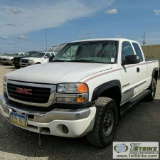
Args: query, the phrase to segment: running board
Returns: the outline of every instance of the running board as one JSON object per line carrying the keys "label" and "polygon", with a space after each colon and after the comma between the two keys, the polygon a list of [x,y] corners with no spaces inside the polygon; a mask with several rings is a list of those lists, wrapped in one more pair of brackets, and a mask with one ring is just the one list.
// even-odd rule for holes
{"label": "running board", "polygon": [[137,95],[137,96],[133,98],[125,104],[120,107],[120,116],[121,116],[126,112],[132,107],[139,102],[144,98],[146,97],[144,96],[146,96],[152,91],[148,89],[146,90],[145,90],[141,93]]}

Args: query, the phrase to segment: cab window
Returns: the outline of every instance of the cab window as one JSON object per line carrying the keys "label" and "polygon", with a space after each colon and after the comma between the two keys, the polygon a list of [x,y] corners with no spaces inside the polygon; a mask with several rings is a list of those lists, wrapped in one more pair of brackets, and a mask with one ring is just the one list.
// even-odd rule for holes
{"label": "cab window", "polygon": [[121,58],[123,63],[125,61],[125,57],[128,55],[134,55],[134,52],[132,47],[130,43],[126,41],[125,40],[122,44],[122,57]]}
{"label": "cab window", "polygon": [[46,55],[45,56],[49,58],[51,56],[50,53],[46,53]]}

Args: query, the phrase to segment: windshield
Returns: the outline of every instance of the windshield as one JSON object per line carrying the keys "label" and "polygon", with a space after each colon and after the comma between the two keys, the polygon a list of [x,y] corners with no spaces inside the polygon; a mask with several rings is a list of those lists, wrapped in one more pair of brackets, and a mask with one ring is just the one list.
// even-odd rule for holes
{"label": "windshield", "polygon": [[53,61],[78,62],[103,63],[114,63],[116,62],[118,46],[118,42],[116,41],[88,41],[90,42],[85,42],[71,43],[67,44],[57,55],[53,60]]}
{"label": "windshield", "polygon": [[14,57],[14,54],[7,54],[8,57]]}
{"label": "windshield", "polygon": [[24,55],[24,53],[15,53],[14,56],[16,57],[20,57]]}
{"label": "windshield", "polygon": [[24,55],[24,57],[29,57],[35,54],[36,53],[38,52],[25,52]]}
{"label": "windshield", "polygon": [[13,53],[13,55],[14,57],[18,56],[18,53]]}
{"label": "windshield", "polygon": [[44,53],[38,52],[32,55],[29,56],[31,57],[35,57],[40,58],[44,56],[46,54]]}

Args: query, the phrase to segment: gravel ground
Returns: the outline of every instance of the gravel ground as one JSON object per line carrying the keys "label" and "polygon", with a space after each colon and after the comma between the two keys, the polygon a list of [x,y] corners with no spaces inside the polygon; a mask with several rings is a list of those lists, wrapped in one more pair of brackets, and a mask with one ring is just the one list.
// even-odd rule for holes
{"label": "gravel ground", "polygon": [[[42,144],[40,147],[38,144],[38,134],[23,130],[19,128],[15,127],[10,124],[0,115],[0,160],[72,160],[70,159],[77,160],[85,159],[90,160],[112,160],[112,144],[104,149],[100,149],[93,146],[88,143],[85,137],[75,139],[63,138],[52,136],[41,135]],[[160,141],[160,80],[158,80],[158,84],[156,96],[154,101],[150,103],[142,102],[138,104],[128,111],[125,115],[121,117],[116,135],[114,141]],[[2,87],[3,77],[5,73],[15,70],[12,66],[0,66],[0,95],[2,92]]]}

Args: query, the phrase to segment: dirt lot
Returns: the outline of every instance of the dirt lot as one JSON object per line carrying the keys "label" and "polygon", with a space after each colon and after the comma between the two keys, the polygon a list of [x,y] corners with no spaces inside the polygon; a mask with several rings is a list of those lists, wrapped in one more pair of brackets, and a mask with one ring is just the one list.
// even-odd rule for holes
{"label": "dirt lot", "polygon": [[[87,142],[85,137],[76,139],[60,138],[60,137],[41,135],[42,143],[41,147],[38,144],[38,134],[23,130],[19,128],[15,127],[11,125],[0,115],[0,160],[72,160],[70,159],[77,160],[85,159],[88,160],[112,160],[112,145],[111,145],[104,149],[100,149],[95,147],[91,145]],[[117,133],[114,141],[160,141],[160,80],[158,80],[158,84],[157,91],[155,99],[152,103],[141,102],[135,106],[130,110],[120,119]],[[2,94],[2,87],[3,77],[5,73],[15,70],[12,66],[0,66],[0,94]]]}

